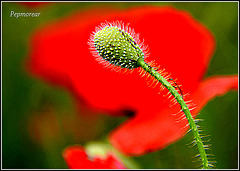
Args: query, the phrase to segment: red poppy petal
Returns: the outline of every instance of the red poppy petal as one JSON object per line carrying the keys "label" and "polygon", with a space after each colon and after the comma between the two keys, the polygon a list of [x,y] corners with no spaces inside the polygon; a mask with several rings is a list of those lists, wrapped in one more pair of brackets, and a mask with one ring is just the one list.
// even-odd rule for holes
{"label": "red poppy petal", "polygon": [[194,101],[197,105],[200,110],[205,104],[206,106],[207,102],[214,98],[216,96],[223,95],[232,89],[234,90],[238,90],[238,76],[236,75],[234,76],[217,76],[211,77],[205,80],[201,83],[192,97]]}
{"label": "red poppy petal", "polygon": [[114,147],[118,149],[126,155],[130,155],[137,156],[142,155],[149,152],[158,150],[163,148],[167,146],[177,140],[181,138],[186,131],[185,126],[188,122],[185,120],[180,121],[182,122],[177,122],[177,119],[179,119],[180,115],[178,116],[172,115],[177,113],[180,109],[178,105],[177,107],[166,108],[163,110],[159,110],[159,112],[155,113],[143,111],[144,114],[139,114],[137,118],[130,119],[123,124],[118,128],[113,131],[110,135],[110,141]]}
{"label": "red poppy petal", "polygon": [[204,25],[200,23],[191,16],[188,12],[181,10],[176,10],[173,8],[157,8],[152,10],[152,12],[147,12],[143,14],[139,22],[134,22],[134,29],[139,32],[141,37],[145,40],[145,42],[149,47],[150,55],[149,60],[155,60],[161,69],[166,69],[166,72],[170,73],[172,78],[177,78],[180,84],[182,84],[185,91],[189,92],[193,91],[195,86],[198,86],[199,81],[201,80],[207,68],[210,59],[214,51],[215,43],[214,38],[210,31],[204,27]]}
{"label": "red poppy petal", "polygon": [[83,147],[79,146],[75,145],[77,146],[72,146],[65,149],[63,153],[63,156],[67,164],[70,169],[123,169],[125,168],[120,161],[118,161],[116,157],[115,157],[111,154],[106,154],[106,156],[105,158],[101,158],[96,156],[92,159],[90,159],[88,155],[86,153]]}
{"label": "red poppy petal", "polygon": [[91,168],[92,163],[89,159],[88,161],[88,157],[83,148],[79,146],[75,146],[65,149],[63,156],[69,168],[73,169],[82,168]]}
{"label": "red poppy petal", "polygon": [[[141,155],[148,152],[158,150],[163,148],[175,141],[179,139],[185,134],[186,130],[185,126],[188,122],[185,120],[181,120],[181,122],[177,122],[181,115],[171,115],[177,113],[180,108],[176,107],[170,107],[163,110],[159,109],[159,113],[153,113],[150,111],[143,111],[142,110],[143,114],[137,114],[136,118],[130,119],[112,132],[110,137],[110,141],[113,145],[115,147],[127,155]],[[203,107],[207,102],[213,98],[218,95],[222,95],[226,93],[231,89],[236,90],[238,89],[238,76],[229,76],[223,77],[217,76],[209,78],[202,82],[196,92],[191,95],[193,102],[197,105],[197,109],[193,110],[192,113],[193,116],[197,114]]]}
{"label": "red poppy petal", "polygon": [[[110,9],[106,9],[97,9],[84,11],[77,14],[69,18],[65,18],[59,22],[53,22],[46,26],[35,31],[31,39],[30,59],[27,63],[27,68],[31,73],[44,79],[50,82],[58,85],[62,85],[72,89],[72,85],[71,81],[68,76],[77,71],[72,68],[79,68],[82,69],[76,72],[81,75],[83,72],[92,67],[91,65],[87,65],[92,63],[98,65],[91,54],[88,47],[87,43],[90,35],[94,30],[94,26],[89,26],[92,28],[87,30],[85,29],[90,25],[85,23],[97,18],[96,16],[99,12],[103,18],[106,14],[117,12]],[[93,25],[100,24],[98,22]],[[79,75],[78,77],[74,79],[79,79]]]}

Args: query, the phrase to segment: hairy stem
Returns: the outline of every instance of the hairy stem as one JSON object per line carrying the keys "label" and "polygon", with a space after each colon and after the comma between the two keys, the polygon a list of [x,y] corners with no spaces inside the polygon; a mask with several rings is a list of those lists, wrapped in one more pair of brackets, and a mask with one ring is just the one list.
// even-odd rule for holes
{"label": "hairy stem", "polygon": [[185,113],[186,117],[188,120],[190,128],[192,131],[194,135],[197,146],[200,154],[204,170],[205,169],[209,169],[209,165],[205,150],[203,144],[201,137],[200,137],[198,129],[196,125],[188,107],[184,101],[182,97],[177,91],[167,80],[151,67],[150,66],[149,64],[145,63],[145,61],[141,58],[139,58],[137,62],[137,65],[141,67],[147,72],[160,82],[163,86],[165,86],[168,90],[174,97],[180,105],[183,112]]}

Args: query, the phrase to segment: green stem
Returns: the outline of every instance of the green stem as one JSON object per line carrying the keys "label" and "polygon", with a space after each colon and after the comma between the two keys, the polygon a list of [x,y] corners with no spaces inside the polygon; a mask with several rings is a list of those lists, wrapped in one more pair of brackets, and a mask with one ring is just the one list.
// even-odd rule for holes
{"label": "green stem", "polygon": [[192,131],[194,135],[201,158],[204,170],[205,169],[209,169],[208,159],[207,158],[203,143],[201,137],[200,137],[198,129],[186,104],[181,96],[177,91],[167,80],[151,67],[141,58],[139,58],[137,62],[137,65],[141,67],[147,72],[160,82],[163,86],[165,86],[174,97],[180,105],[183,112],[185,113],[186,117],[188,120],[190,128]]}

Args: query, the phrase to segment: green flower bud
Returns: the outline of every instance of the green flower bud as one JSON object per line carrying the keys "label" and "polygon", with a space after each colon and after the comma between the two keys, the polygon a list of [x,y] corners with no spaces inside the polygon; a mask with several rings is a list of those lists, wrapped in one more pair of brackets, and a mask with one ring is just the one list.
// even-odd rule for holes
{"label": "green flower bud", "polygon": [[[138,67],[137,62],[139,58],[140,58],[144,59],[145,55],[144,51],[141,48],[142,46],[138,44],[138,39],[134,40],[134,36],[135,34],[133,31],[129,33],[123,29],[117,26],[112,26],[114,25],[110,24],[102,28],[98,28],[95,34],[92,35],[91,41],[91,45],[96,52],[97,52],[95,56],[100,57],[104,60],[116,66],[120,66],[122,68],[133,69]],[[126,28],[128,29],[126,30],[132,30],[130,29]]]}

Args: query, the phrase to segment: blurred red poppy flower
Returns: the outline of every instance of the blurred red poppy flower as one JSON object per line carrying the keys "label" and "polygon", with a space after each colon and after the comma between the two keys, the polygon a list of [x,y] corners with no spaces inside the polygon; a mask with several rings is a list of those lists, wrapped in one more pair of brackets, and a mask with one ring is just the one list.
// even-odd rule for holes
{"label": "blurred red poppy flower", "polygon": [[63,156],[67,164],[70,169],[125,169],[125,168],[121,162],[117,158],[117,157],[110,153],[107,153],[106,156],[103,157],[99,156],[89,156],[85,151],[83,147],[75,145],[76,146],[72,146],[65,149],[63,153]]}
{"label": "blurred red poppy flower", "polygon": [[110,141],[112,145],[123,152],[128,155],[141,155],[145,153],[163,148],[182,137],[187,129],[182,129],[186,123],[185,121],[176,124],[176,116],[170,114],[177,113],[181,108],[177,105],[169,108],[169,102],[162,94],[158,94],[159,90],[156,88],[149,88],[145,79],[140,77],[137,70],[130,74],[124,74],[105,68],[96,61],[90,51],[87,43],[90,35],[101,22],[110,21],[121,21],[126,24],[130,23],[129,27],[134,28],[135,32],[140,34],[140,40],[144,39],[145,44],[149,46],[150,57],[147,58],[148,61],[153,60],[168,72],[172,78],[176,78],[181,85],[182,92],[191,94],[184,100],[193,100],[197,107],[192,113],[196,115],[206,103],[217,95],[221,95],[232,89],[238,89],[238,76],[217,76],[202,80],[214,51],[215,42],[212,35],[202,24],[197,21],[187,12],[170,7],[143,6],[125,9],[114,9],[104,7],[86,10],[41,28],[34,33],[31,43],[29,66],[31,72],[35,75],[55,84],[65,86],[76,95],[84,99],[94,108],[106,111],[113,115],[121,114],[127,114],[123,111],[132,111],[136,114],[110,133]]}

